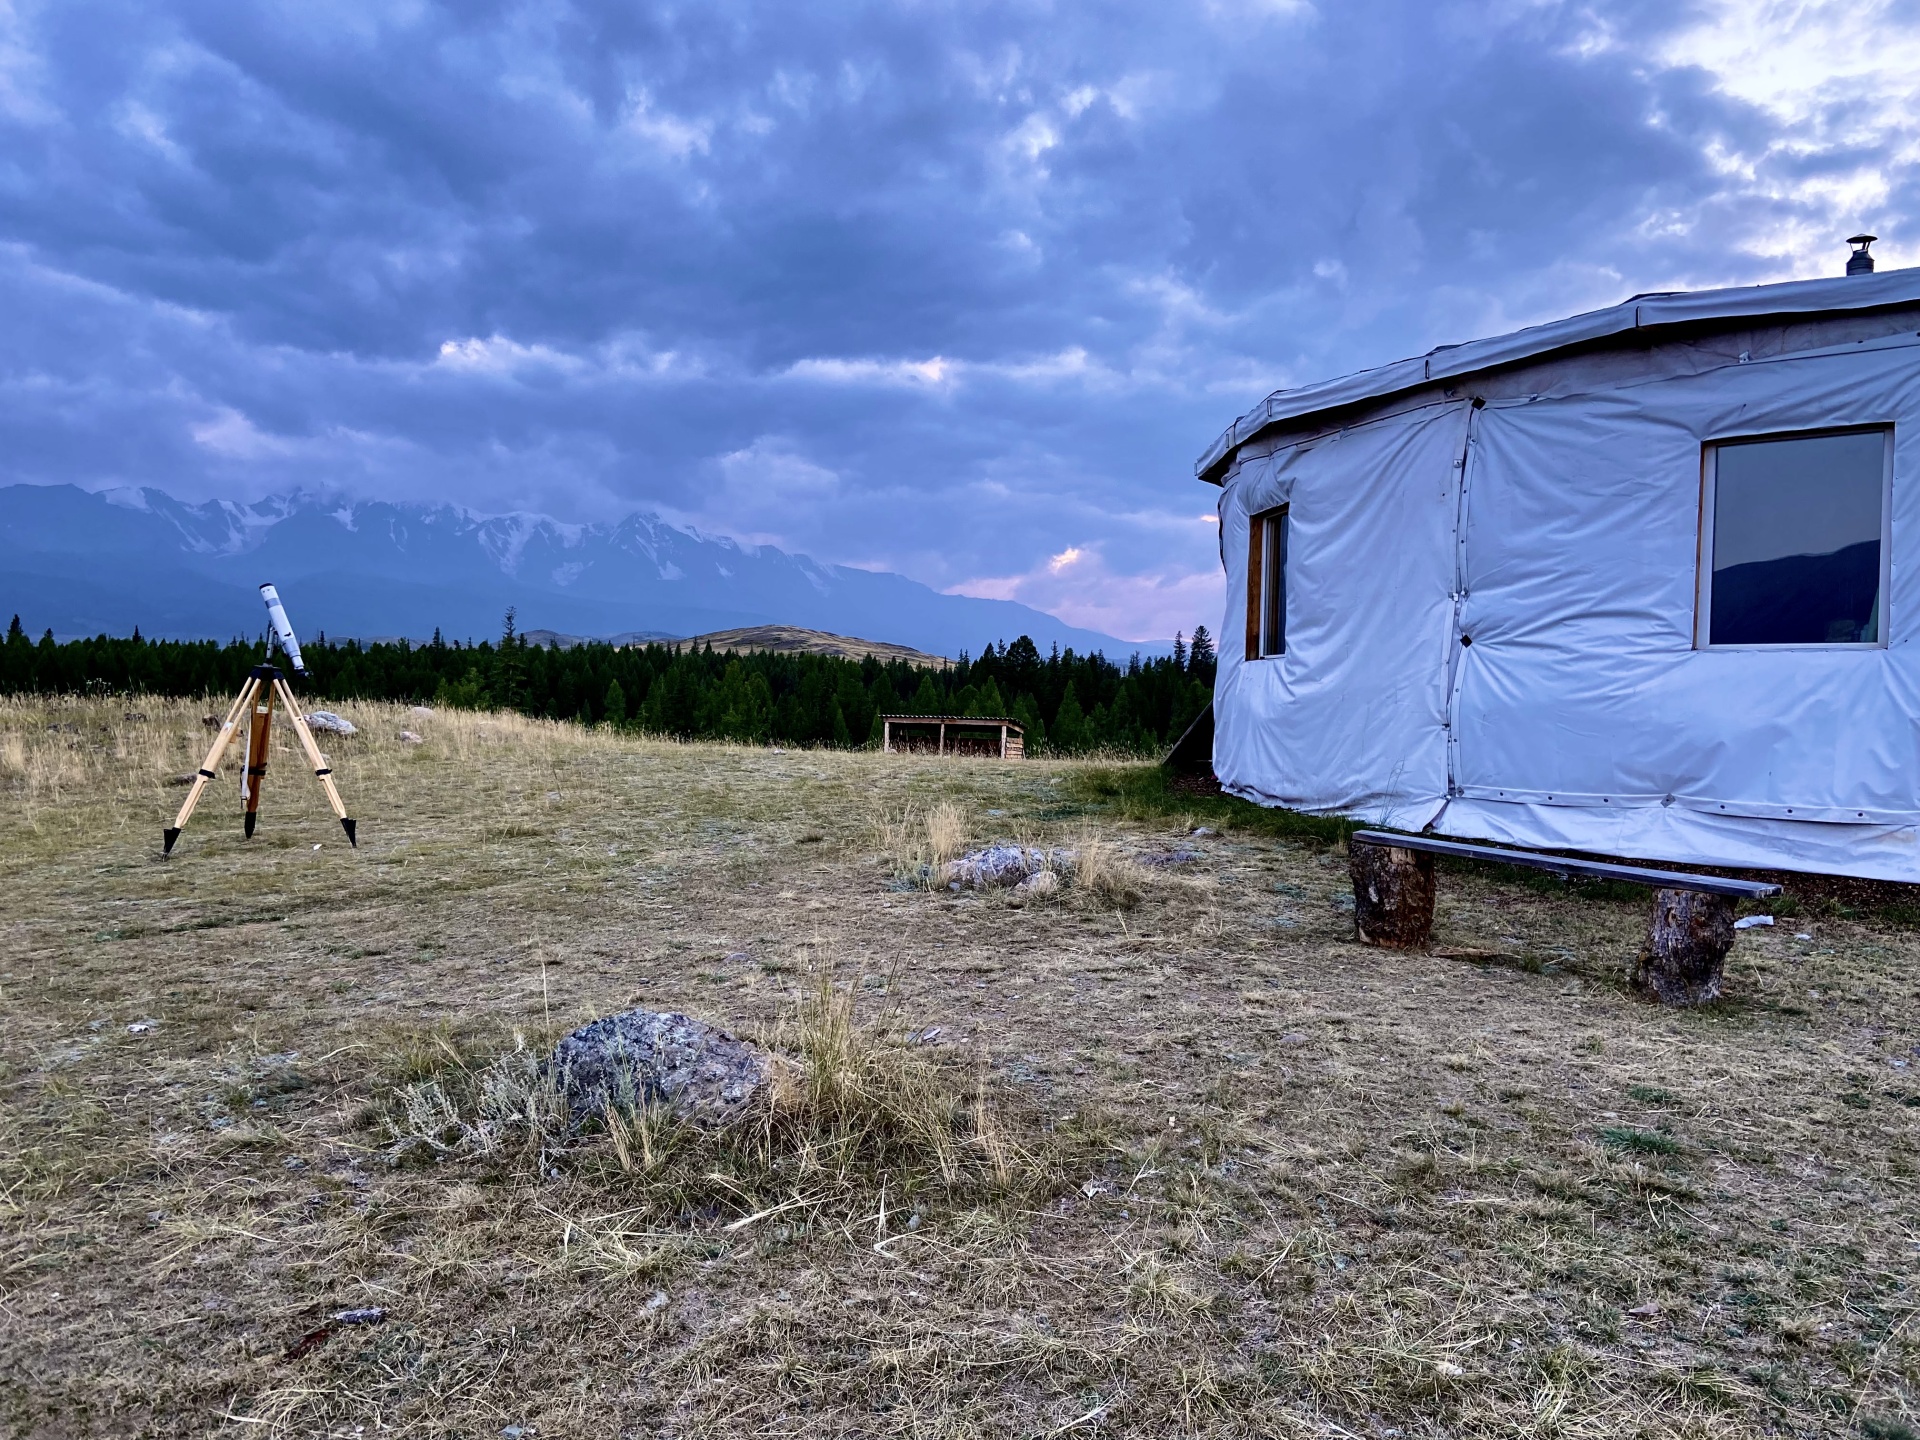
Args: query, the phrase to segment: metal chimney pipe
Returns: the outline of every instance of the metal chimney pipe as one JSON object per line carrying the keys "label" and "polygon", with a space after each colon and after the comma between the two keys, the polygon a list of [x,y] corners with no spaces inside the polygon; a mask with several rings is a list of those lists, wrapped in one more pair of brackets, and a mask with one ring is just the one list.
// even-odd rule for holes
{"label": "metal chimney pipe", "polygon": [[1859,234],[1848,238],[1847,243],[1854,247],[1846,263],[1846,275],[1851,276],[1874,273],[1875,259],[1869,252],[1870,245],[1879,237],[1869,234]]}

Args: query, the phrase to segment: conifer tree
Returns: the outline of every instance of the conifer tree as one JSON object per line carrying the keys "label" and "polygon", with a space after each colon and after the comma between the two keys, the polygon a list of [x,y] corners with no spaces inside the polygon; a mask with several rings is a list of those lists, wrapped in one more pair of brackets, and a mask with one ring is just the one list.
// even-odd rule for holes
{"label": "conifer tree", "polygon": [[603,707],[605,722],[617,728],[623,726],[627,717],[627,698],[619,680],[615,678],[610,682],[605,695]]}
{"label": "conifer tree", "polygon": [[943,710],[943,702],[934,680],[933,671],[923,672],[920,685],[910,707],[910,713],[925,715],[940,714]]}
{"label": "conifer tree", "polygon": [[1027,750],[1031,753],[1047,743],[1047,733],[1036,704],[1031,696],[1023,693],[1017,697],[1009,712],[1012,718],[1022,725]]}
{"label": "conifer tree", "polygon": [[1050,732],[1052,747],[1064,753],[1075,753],[1086,746],[1085,717],[1073,682],[1068,680]]}
{"label": "conifer tree", "polygon": [[1211,666],[1216,658],[1212,639],[1205,625],[1198,625],[1193,633],[1190,651],[1189,666],[1190,670],[1198,671],[1203,665]]}

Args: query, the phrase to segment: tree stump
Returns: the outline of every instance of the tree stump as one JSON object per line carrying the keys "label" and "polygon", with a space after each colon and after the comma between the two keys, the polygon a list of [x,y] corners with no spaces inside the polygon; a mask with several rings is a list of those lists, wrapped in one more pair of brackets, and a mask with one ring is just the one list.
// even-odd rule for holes
{"label": "tree stump", "polygon": [[1732,898],[1689,890],[1657,889],[1646,943],[1636,962],[1631,983],[1663,1004],[1687,1006],[1707,1004],[1721,997],[1724,959],[1734,939]]}
{"label": "tree stump", "polygon": [[1399,847],[1369,843],[1349,843],[1349,864],[1354,890],[1356,934],[1360,942],[1395,949],[1425,949],[1430,942],[1435,900],[1434,864],[1432,855]]}

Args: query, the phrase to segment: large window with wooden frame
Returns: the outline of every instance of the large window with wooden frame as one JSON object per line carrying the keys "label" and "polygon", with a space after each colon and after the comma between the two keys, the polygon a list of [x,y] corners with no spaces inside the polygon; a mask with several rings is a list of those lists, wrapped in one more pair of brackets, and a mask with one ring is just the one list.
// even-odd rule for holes
{"label": "large window with wooden frame", "polygon": [[1288,532],[1288,507],[1283,506],[1251,516],[1250,527],[1247,606],[1246,655],[1249,659],[1277,656],[1285,654],[1286,578]]}
{"label": "large window with wooden frame", "polygon": [[1884,644],[1893,431],[1889,427],[1874,427],[1749,437],[1709,443],[1703,453],[1703,496],[1696,643],[1700,648],[1813,647],[1876,647]]}

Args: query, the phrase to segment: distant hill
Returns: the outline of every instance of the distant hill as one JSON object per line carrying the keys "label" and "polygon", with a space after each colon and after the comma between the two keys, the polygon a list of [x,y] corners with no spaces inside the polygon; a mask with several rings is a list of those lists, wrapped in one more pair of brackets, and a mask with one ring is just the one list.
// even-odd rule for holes
{"label": "distant hill", "polygon": [[702,646],[710,645],[714,651],[800,653],[825,655],[857,660],[869,657],[882,661],[902,660],[917,667],[946,669],[955,663],[949,658],[902,646],[785,625],[765,625],[718,631],[691,637],[686,643]]}
{"label": "distant hill", "polygon": [[953,666],[953,659],[903,646],[786,625],[761,625],[714,631],[692,636],[678,636],[652,632],[631,632],[601,637],[570,635],[543,629],[522,632],[528,644],[569,649],[588,643],[605,643],[616,647],[641,646],[651,643],[670,643],[696,647],[709,646],[718,653],[776,652],[818,654],[858,660],[870,656],[882,661],[901,660],[920,668],[944,669]]}
{"label": "distant hill", "polygon": [[1118,655],[1165,652],[1073,626],[1017,603],[944,594],[897,574],[859,570],[693,532],[639,512],[615,524],[570,525],[539,515],[482,516],[457,507],[340,500],[298,493],[256,502],[185,503],[151,488],[91,493],[72,486],[0,486],[0,623],[16,611],[35,634],[50,627],[59,638],[103,633],[217,639],[260,633],[265,621],[255,587],[273,580],[302,635],[477,639],[497,637],[504,610],[513,605],[520,629],[564,636],[690,636],[770,625],[809,629],[950,656],[1028,634],[1039,646]]}

